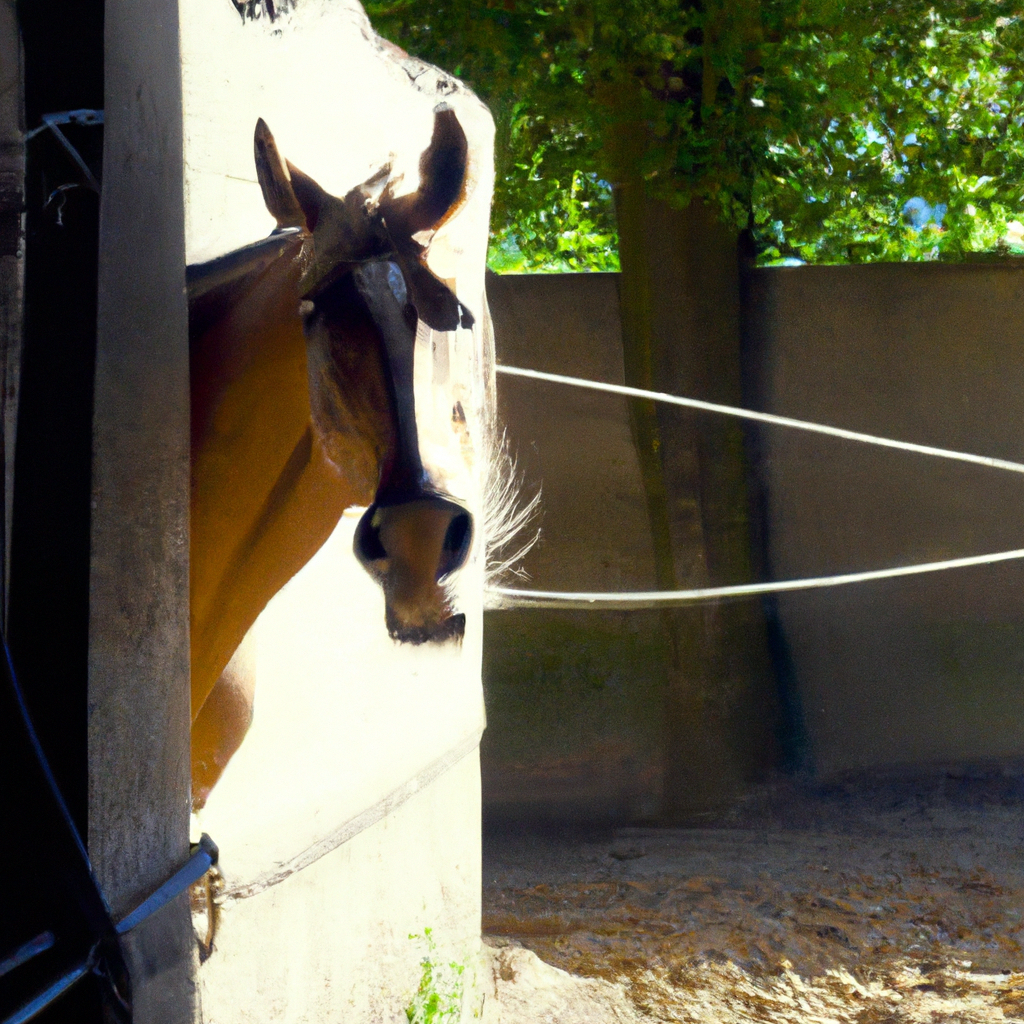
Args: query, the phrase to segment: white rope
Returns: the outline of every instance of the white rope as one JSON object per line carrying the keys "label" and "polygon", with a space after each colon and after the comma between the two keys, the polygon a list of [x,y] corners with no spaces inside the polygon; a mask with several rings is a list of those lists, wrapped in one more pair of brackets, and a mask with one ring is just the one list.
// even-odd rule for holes
{"label": "white rope", "polygon": [[503,374],[574,386],[586,389],[651,400],[699,410],[808,431],[849,440],[1020,473],[1024,473],[1024,464],[1012,461],[901,441],[787,417],[636,388],[502,365],[497,365],[496,372]]}
{"label": "white rope", "polygon": [[507,609],[512,607],[621,610],[671,607],[702,601],[835,586],[1024,559],[1024,548],[1003,552],[847,574],[763,583],[701,588],[673,591],[627,592],[604,593],[540,591],[495,587],[488,588],[486,606],[490,609]]}
{"label": "white rope", "polygon": [[[784,581],[668,591],[627,592],[567,592],[522,590],[513,588],[491,587],[486,590],[486,606],[491,609],[544,608],[622,610],[673,607],[697,602],[843,585],[1024,559],[1024,548],[1002,552],[870,571]],[[1024,464],[1011,461],[890,439],[801,420],[647,390],[509,366],[496,366],[499,373],[655,401],[818,433],[870,444],[1020,473],[1024,473]]]}

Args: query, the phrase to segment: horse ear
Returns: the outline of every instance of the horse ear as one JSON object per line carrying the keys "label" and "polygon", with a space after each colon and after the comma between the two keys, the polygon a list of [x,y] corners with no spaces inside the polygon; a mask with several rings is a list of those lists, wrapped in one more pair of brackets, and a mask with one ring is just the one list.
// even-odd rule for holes
{"label": "horse ear", "polygon": [[421,157],[417,212],[424,223],[415,230],[438,227],[455,213],[465,200],[468,157],[468,142],[464,131],[454,111],[444,103],[434,109],[434,124],[431,143]]}
{"label": "horse ear", "polygon": [[[296,172],[282,159],[273,136],[261,117],[257,122],[254,134],[254,155],[258,179],[268,211],[276,219],[278,228],[295,227],[305,227],[312,228],[297,195],[294,177]],[[299,173],[306,181],[312,181]]]}
{"label": "horse ear", "polygon": [[449,287],[432,272],[426,261],[426,245],[414,236],[422,232],[435,231],[465,203],[468,160],[468,141],[454,110],[442,102],[434,110],[434,123],[431,141],[420,160],[420,183],[416,192],[394,199],[386,192],[381,201],[380,207],[386,229],[419,318],[436,330],[453,330],[460,326],[467,328],[474,323],[471,313],[461,305]]}
{"label": "horse ear", "polygon": [[458,210],[465,200],[468,159],[468,141],[454,110],[442,102],[434,110],[434,122],[431,142],[420,158],[420,183],[416,192],[396,199],[384,198],[382,208],[391,236],[403,235],[410,237],[418,232],[437,229]]}

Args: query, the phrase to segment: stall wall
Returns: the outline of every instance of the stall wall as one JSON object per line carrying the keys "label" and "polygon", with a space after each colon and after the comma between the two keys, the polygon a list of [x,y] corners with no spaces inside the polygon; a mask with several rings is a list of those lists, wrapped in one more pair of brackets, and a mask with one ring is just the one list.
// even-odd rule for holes
{"label": "stall wall", "polygon": [[[762,270],[752,276],[749,313],[753,399],[772,411],[893,438],[1018,461],[1024,460],[1024,267],[1003,264],[902,264]],[[876,765],[999,758],[1024,754],[1024,564],[1017,562],[779,597],[778,610],[793,666],[813,766],[821,776]],[[825,575],[1021,548],[1024,535],[1024,475],[776,429],[762,430],[760,470],[767,499],[768,560],[774,578]]]}
{"label": "stall wall", "polygon": [[[189,396],[187,312],[185,299],[180,66],[177,7],[152,0],[107,0],[104,9],[104,123],[92,440],[88,642],[89,856],[116,921],[138,906],[185,862],[189,854],[189,640],[188,595]],[[186,895],[182,895],[131,931],[124,940],[132,985],[133,1019],[139,1024],[183,1024],[194,1017],[193,946]]]}
{"label": "stall wall", "polygon": [[[624,819],[652,816],[659,809],[666,647],[659,613],[512,610],[487,613],[484,675],[489,724],[482,746],[484,802],[491,816],[610,817]],[[639,590],[655,588],[655,569],[642,482],[633,445],[626,399],[499,375],[499,412],[523,476],[523,496],[541,491],[540,539],[523,562],[529,579],[508,581],[514,585],[556,590]],[[625,381],[618,314],[617,274],[488,276],[488,289],[500,363],[620,383]]]}
{"label": "stall wall", "polygon": [[[1024,267],[997,264],[885,266],[763,269],[750,273],[745,289],[747,403],[756,408],[880,435],[1011,459],[1024,459],[1024,361],[1020,346],[1024,307]],[[782,708],[779,751],[795,766],[826,777],[849,769],[937,761],[972,761],[1024,755],[1024,567],[1009,564],[787,595],[768,605]],[[658,815],[664,724],[664,646],[656,612],[489,611],[484,665],[489,726],[482,749],[485,813],[493,817],[522,815],[635,820]],[[1024,476],[773,428],[748,429],[755,513],[761,516],[770,579],[824,575],[1017,548],[1024,536]],[[528,586],[553,590],[641,590],[655,587],[639,472],[630,436],[625,399],[499,376],[499,406],[529,489],[543,486],[542,540],[524,560]],[[491,277],[489,288],[500,362],[621,383],[623,379],[615,274]]]}

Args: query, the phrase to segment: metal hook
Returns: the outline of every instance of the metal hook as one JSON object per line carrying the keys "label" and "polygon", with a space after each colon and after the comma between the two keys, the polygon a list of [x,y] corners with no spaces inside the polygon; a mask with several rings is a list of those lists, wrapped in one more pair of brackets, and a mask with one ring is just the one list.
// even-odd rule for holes
{"label": "metal hook", "polygon": [[69,183],[60,186],[50,194],[43,206],[44,211],[49,206],[54,199],[59,197],[59,202],[57,208],[56,225],[63,227],[62,213],[66,200],[66,192],[79,187],[87,187],[77,183]]}

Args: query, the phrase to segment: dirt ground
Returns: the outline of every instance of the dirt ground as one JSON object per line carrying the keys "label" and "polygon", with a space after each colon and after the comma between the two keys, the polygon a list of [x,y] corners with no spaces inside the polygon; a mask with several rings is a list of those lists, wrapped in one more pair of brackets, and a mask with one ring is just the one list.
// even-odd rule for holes
{"label": "dirt ground", "polygon": [[493,998],[503,1006],[501,1021],[561,1024],[608,1021],[767,1022],[894,1024],[1024,1021],[1024,772],[1004,767],[936,771],[914,777],[855,777],[822,789],[783,784],[764,788],[727,816],[702,827],[595,832],[491,827],[484,841],[484,928],[493,961]]}

